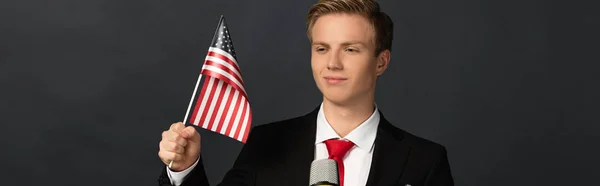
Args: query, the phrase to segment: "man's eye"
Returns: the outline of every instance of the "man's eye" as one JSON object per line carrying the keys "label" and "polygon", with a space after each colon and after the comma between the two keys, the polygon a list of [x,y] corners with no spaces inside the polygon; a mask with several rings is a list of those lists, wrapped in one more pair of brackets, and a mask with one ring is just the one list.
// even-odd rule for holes
{"label": "man's eye", "polygon": [[325,48],[317,48],[316,51],[320,52],[325,51]]}
{"label": "man's eye", "polygon": [[353,48],[347,48],[346,51],[351,52],[358,52],[358,50]]}

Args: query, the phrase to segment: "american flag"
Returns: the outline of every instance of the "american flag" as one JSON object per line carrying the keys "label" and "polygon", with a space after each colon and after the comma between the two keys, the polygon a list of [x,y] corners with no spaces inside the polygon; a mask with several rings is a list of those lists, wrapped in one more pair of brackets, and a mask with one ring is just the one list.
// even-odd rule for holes
{"label": "american flag", "polygon": [[[185,117],[184,124],[191,124],[219,133],[245,143],[247,137],[250,129],[252,118],[252,114],[240,69],[237,62],[232,40],[224,18],[225,17],[221,16],[206,57]],[[205,80],[201,81],[203,75]],[[197,95],[198,89],[200,93]]]}

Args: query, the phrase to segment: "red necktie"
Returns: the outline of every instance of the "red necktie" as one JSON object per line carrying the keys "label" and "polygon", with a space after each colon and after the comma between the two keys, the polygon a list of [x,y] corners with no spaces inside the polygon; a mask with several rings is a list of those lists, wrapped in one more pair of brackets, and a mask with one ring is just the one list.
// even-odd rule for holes
{"label": "red necktie", "polygon": [[344,168],[343,159],[348,151],[355,145],[352,142],[343,140],[335,139],[330,139],[325,141],[326,146],[329,153],[329,159],[332,159],[336,161],[338,165],[339,177],[340,186],[343,186],[344,180]]}

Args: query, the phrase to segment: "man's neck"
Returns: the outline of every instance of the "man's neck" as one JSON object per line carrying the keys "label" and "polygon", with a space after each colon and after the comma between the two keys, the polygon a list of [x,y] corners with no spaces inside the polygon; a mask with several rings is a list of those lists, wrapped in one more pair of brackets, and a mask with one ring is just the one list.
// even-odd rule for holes
{"label": "man's neck", "polygon": [[324,98],[323,105],[323,111],[328,122],[334,130],[339,136],[344,137],[366,120],[373,114],[375,107],[374,103],[374,99],[367,99],[354,102],[356,103],[342,105],[334,103]]}

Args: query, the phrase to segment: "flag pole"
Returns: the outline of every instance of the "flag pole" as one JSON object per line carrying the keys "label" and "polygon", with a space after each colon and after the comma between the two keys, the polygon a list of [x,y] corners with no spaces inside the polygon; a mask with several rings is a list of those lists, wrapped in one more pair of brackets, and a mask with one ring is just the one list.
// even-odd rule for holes
{"label": "flag pole", "polygon": [[184,118],[183,121],[184,126],[186,123],[187,125],[187,121],[192,104],[194,99],[197,92],[198,87],[200,82],[202,78],[202,74],[200,74],[197,80],[197,82],[195,86],[194,91],[189,104]]}
{"label": "flag pole", "polygon": [[[198,87],[200,82],[202,78],[202,74],[200,73],[191,98],[185,115],[183,120],[183,124],[186,125],[190,110],[193,103],[193,101],[197,92]],[[218,22],[217,27],[214,33],[213,38],[214,40],[215,35],[216,35],[221,23],[224,18],[224,17],[222,14],[219,19],[219,24]],[[173,161],[174,160],[171,160],[168,166],[170,168],[172,167]]]}

